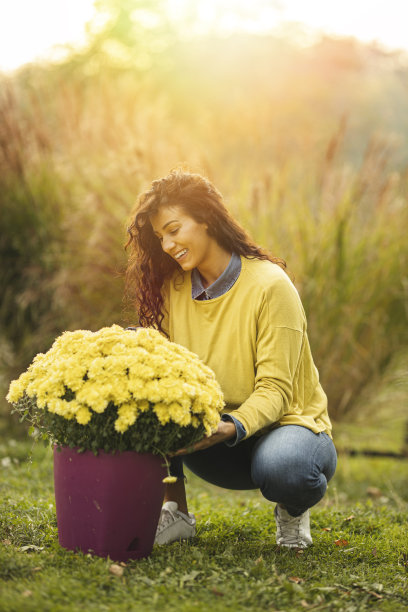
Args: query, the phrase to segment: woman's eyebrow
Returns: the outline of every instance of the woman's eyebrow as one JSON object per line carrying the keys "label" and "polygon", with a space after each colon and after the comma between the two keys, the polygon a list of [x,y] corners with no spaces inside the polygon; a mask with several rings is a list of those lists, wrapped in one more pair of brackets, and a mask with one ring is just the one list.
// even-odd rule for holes
{"label": "woman's eyebrow", "polygon": [[171,220],[165,223],[162,228],[163,230],[169,225],[172,223],[177,222],[177,219],[173,220]]}
{"label": "woman's eyebrow", "polygon": [[[176,218],[175,220],[171,220],[165,223],[161,229],[163,230],[169,225],[173,223],[178,222],[178,221]],[[153,230],[156,235],[158,235],[160,233],[159,230],[154,230],[154,227]]]}

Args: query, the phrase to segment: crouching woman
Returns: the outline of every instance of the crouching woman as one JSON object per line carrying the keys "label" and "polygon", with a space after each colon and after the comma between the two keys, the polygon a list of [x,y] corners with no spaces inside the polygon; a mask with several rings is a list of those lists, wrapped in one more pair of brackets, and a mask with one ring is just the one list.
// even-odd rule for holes
{"label": "crouching woman", "polygon": [[227,489],[259,489],[267,500],[275,503],[276,539],[277,545],[302,549],[312,543],[308,510],[322,499],[336,468],[336,452],[332,441],[326,396],[321,386],[308,341],[306,317],[298,292],[285,272],[285,263],[258,247],[226,209],[221,194],[207,179],[199,175],[176,170],[165,177],[152,183],[151,188],[140,195],[129,232],[130,255],[127,272],[127,293],[134,301],[140,325],[156,327],[174,341],[194,352],[214,371],[225,397],[226,407],[215,433],[186,449],[180,449],[171,460],[171,472],[178,480],[167,486],[156,537],[158,545],[195,536],[195,518],[188,510],[184,481],[183,464],[204,480]]}

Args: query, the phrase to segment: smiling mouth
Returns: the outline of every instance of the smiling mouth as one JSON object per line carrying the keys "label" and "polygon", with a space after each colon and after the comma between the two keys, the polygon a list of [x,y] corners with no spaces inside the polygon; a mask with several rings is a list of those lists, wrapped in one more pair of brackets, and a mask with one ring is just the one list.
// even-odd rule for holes
{"label": "smiling mouth", "polygon": [[188,251],[187,249],[183,249],[183,250],[177,253],[174,257],[177,261],[178,260],[184,256],[187,252]]}

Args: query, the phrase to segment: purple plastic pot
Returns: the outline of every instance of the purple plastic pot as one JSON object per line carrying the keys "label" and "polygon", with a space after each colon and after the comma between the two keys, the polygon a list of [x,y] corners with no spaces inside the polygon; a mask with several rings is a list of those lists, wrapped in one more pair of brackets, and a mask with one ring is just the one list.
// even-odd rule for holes
{"label": "purple plastic pot", "polygon": [[158,455],[129,452],[110,454],[100,451],[97,457],[90,450],[79,454],[76,449],[60,447],[61,451],[54,447],[54,476],[57,520],[60,545],[68,549],[78,550],[119,561],[147,557],[152,551],[156,529],[163,500],[164,488],[162,480],[166,473],[162,458]]}

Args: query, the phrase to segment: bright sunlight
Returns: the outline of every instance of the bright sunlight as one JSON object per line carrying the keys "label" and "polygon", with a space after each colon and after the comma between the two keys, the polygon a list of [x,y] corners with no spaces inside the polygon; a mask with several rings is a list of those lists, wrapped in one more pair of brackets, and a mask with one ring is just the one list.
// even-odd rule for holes
{"label": "bright sunlight", "polygon": [[[404,15],[401,0],[390,0],[386,3],[376,0],[344,0],[340,3],[329,3],[325,0],[253,0],[249,6],[247,0],[166,0],[163,4],[171,21],[180,23],[180,34],[203,35],[210,33],[221,33],[226,35],[239,31],[254,33],[272,32],[290,36],[301,42],[313,40],[323,32],[329,35],[354,36],[365,42],[375,41],[389,48],[408,48]],[[86,25],[95,15],[94,0],[39,0],[35,3],[30,0],[15,0],[0,5],[0,70],[11,70],[25,63],[39,59],[55,58],[64,53],[62,45],[67,44],[80,45],[86,38]]]}

